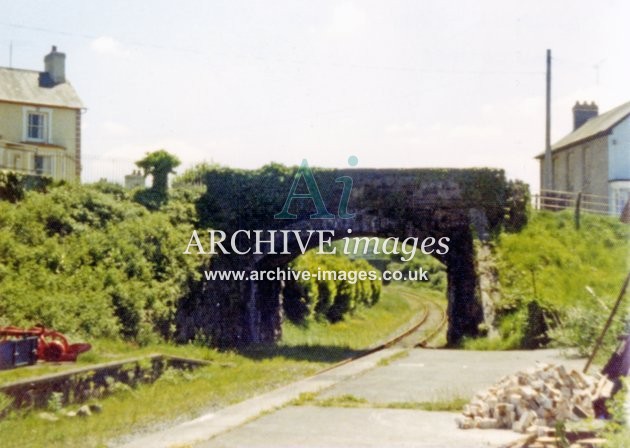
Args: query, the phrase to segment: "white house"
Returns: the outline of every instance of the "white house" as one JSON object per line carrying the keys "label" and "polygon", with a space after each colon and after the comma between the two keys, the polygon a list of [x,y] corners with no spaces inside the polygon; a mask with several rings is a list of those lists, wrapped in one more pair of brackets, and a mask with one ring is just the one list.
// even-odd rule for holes
{"label": "white house", "polygon": [[81,169],[81,117],[84,107],[75,90],[65,78],[65,54],[60,52],[53,46],[51,51],[44,59],[44,71],[0,67],[0,171],[14,171],[27,174],[49,176],[56,180],[80,181]]}
{"label": "white house", "polygon": [[[574,122],[574,130],[552,146],[552,170],[553,190],[557,192],[582,193],[607,199],[609,213],[619,215],[630,198],[630,101],[599,115],[597,105],[577,102],[573,108]],[[545,177],[544,153],[539,155],[541,182]]]}

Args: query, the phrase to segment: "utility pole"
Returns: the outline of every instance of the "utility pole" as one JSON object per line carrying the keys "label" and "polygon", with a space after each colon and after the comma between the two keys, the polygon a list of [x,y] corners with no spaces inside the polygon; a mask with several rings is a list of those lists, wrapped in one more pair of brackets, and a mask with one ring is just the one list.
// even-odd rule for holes
{"label": "utility pole", "polygon": [[9,54],[9,68],[12,68],[13,49],[13,42],[11,39],[10,43]]}
{"label": "utility pole", "polygon": [[550,135],[551,119],[551,50],[547,48],[546,59],[546,126],[545,141],[544,174],[544,179],[541,180],[542,188],[548,190],[553,190],[553,164],[551,150],[551,139]]}

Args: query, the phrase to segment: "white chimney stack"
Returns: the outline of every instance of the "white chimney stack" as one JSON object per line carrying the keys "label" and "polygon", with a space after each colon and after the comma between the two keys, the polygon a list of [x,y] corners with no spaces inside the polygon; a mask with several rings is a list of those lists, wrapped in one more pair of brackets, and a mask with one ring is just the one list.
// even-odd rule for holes
{"label": "white chimney stack", "polygon": [[58,52],[56,46],[52,46],[51,52],[45,56],[44,60],[45,66],[45,71],[49,76],[55,85],[65,82],[65,53]]}

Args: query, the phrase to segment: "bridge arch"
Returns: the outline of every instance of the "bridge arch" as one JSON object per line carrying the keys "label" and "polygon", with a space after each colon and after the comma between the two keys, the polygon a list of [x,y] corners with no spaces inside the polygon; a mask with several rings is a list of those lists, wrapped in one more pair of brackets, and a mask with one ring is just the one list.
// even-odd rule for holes
{"label": "bridge arch", "polygon": [[[274,219],[273,215],[281,210],[295,169],[272,165],[256,171],[217,170],[206,174],[207,191],[197,203],[198,212],[207,226],[217,229],[224,229],[228,235],[239,229],[288,230],[332,230],[336,239],[348,236],[347,229],[352,229],[352,236],[400,237],[434,238],[449,237],[449,252],[437,257],[447,267],[448,343],[455,344],[465,335],[476,335],[484,317],[475,266],[473,243],[475,237],[485,238],[502,225],[510,207],[510,190],[502,171],[487,169],[451,170],[314,170],[325,204],[337,204],[342,194],[341,187],[333,181],[340,176],[350,176],[355,181],[348,206],[354,218],[309,219],[314,207],[305,200],[295,206],[296,219]],[[276,342],[281,336],[282,308],[282,281],[216,280],[211,282],[201,282],[195,294],[183,302],[178,313],[178,332],[181,339],[189,339],[201,333],[218,346],[236,346]],[[231,255],[214,256],[208,263],[208,269],[252,271],[284,265],[301,253],[294,241],[287,254]],[[276,239],[283,238],[278,232]]]}

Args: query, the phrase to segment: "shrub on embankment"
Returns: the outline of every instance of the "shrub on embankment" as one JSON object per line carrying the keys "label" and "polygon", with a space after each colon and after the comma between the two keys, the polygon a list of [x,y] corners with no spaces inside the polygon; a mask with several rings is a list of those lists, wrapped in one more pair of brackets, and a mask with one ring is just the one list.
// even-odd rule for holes
{"label": "shrub on embankment", "polygon": [[[197,292],[205,259],[182,254],[183,250],[197,220],[195,205],[201,191],[180,186],[169,193],[170,199],[157,210],[150,210],[133,199],[137,196],[114,184],[70,185],[49,186],[45,191],[30,191],[20,188],[18,182],[11,200],[0,200],[0,326],[10,325],[28,327],[38,324],[85,337],[116,337],[147,343],[159,338],[170,339],[175,335],[177,308],[189,297]],[[289,285],[285,307],[288,315],[297,323],[313,319],[339,320],[359,307],[375,304],[380,294],[380,281],[346,279],[298,282]],[[320,256],[310,253],[293,261],[292,269],[308,270],[315,274],[318,268],[340,272],[372,270],[366,261],[353,262],[340,256]]]}
{"label": "shrub on embankment", "polygon": [[187,221],[194,208],[183,203],[174,203],[160,211],[152,212],[132,201],[120,187],[102,184],[90,186],[63,185],[50,189],[49,193],[27,192],[16,204],[0,200],[0,325],[32,326],[39,323],[65,332],[88,336],[123,337],[147,343],[159,336],[169,338],[174,332],[174,315],[179,300],[188,293],[191,284],[199,273],[195,258],[182,255],[182,237],[191,233],[192,225]]}
{"label": "shrub on embankment", "polygon": [[[360,259],[352,261],[341,255],[319,255],[312,250],[300,256],[290,263],[290,267],[296,271],[308,271],[313,275],[307,281],[302,278],[296,281],[290,281],[285,285],[283,306],[287,317],[294,322],[301,323],[314,319],[335,322],[342,320],[344,316],[362,306],[371,306],[378,301],[381,291],[381,283],[376,276],[381,275],[367,261]],[[338,277],[334,279],[328,278],[317,279],[318,271],[333,273]],[[362,278],[358,276],[367,276],[369,271],[374,273],[374,279]]]}
{"label": "shrub on embankment", "polygon": [[[549,342],[556,346],[577,347],[582,355],[589,351],[609,314],[628,269],[630,245],[630,228],[616,218],[587,214],[582,215],[581,229],[575,229],[573,214],[567,211],[558,213],[546,212],[534,212],[526,227],[518,233],[504,233],[499,236],[495,246],[502,297],[498,310],[499,330],[502,337],[501,348],[533,348]],[[606,343],[610,351],[620,331],[626,308],[623,306],[613,328],[609,331]]]}

